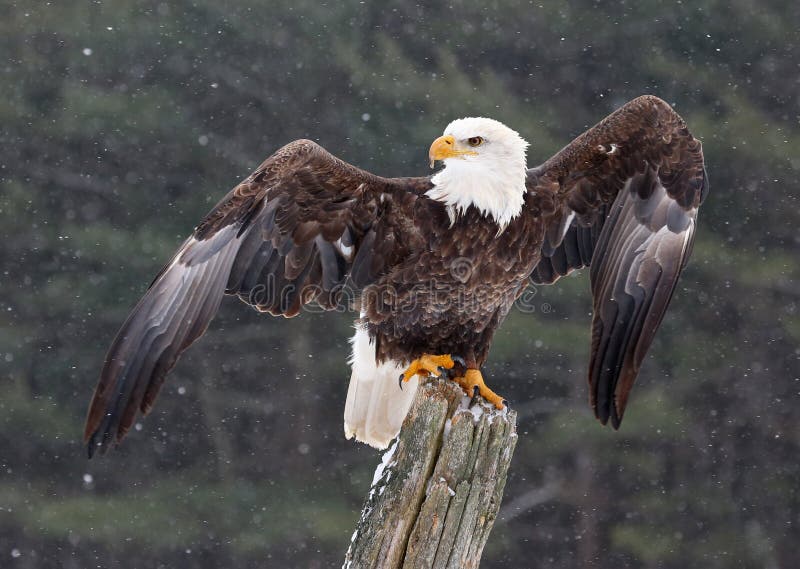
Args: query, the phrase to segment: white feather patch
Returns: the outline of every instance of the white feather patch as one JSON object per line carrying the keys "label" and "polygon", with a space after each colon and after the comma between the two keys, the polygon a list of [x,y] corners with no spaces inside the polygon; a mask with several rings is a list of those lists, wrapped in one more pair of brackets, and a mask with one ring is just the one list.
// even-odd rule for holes
{"label": "white feather patch", "polygon": [[334,242],[334,245],[342,255],[347,261],[351,261],[352,259],[353,248],[352,245],[348,246],[343,244],[342,239],[340,238]]}
{"label": "white feather patch", "polygon": [[398,378],[406,367],[398,362],[387,362],[377,365],[374,346],[365,327],[357,325],[355,334],[351,341],[353,349],[350,361],[352,372],[345,406],[344,419],[345,436],[349,439],[354,437],[358,440],[380,449],[386,448],[391,441],[397,436],[410,407],[418,386],[417,376],[405,383],[403,389],[399,389]]}

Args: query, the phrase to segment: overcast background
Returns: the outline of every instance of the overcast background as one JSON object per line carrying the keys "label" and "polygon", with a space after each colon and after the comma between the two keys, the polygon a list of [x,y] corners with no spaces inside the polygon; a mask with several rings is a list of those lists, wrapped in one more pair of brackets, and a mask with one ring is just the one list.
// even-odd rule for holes
{"label": "overcast background", "polygon": [[0,219],[2,282],[0,308],[0,568],[155,567],[333,567],[341,563],[380,452],[343,440],[342,413],[349,374],[346,361],[353,314],[304,314],[290,321],[262,316],[228,298],[206,336],[194,345],[172,373],[151,416],[137,424],[120,450],[88,462],[80,439],[85,410],[111,338],[156,273],[210,207],[269,154],[290,140],[308,136],[349,162],[383,175],[425,175],[428,145],[453,118],[484,114],[513,126],[530,142],[529,165],[536,165],[623,103],[644,92],[659,95],[675,106],[704,145],[712,191],[700,213],[696,250],[638,380],[620,433],[598,425],[589,409],[586,381],[590,311],[586,273],[537,291],[534,314],[513,313],[496,338],[486,375],[519,413],[519,440],[502,511],[484,554],[483,567],[788,568],[800,566],[800,351],[798,202],[800,157],[800,3],[790,1],[602,2],[451,2],[434,10],[400,2],[322,4],[311,0],[218,2],[195,1],[0,2]]}

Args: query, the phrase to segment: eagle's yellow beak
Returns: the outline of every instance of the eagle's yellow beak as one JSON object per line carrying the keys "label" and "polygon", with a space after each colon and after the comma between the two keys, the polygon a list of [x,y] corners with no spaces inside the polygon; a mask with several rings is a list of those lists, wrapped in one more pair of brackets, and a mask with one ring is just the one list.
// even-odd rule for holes
{"label": "eagle's yellow beak", "polygon": [[436,160],[442,160],[455,157],[471,155],[477,155],[477,152],[470,150],[460,150],[456,148],[456,139],[451,135],[445,135],[434,140],[429,150],[430,167],[433,168]]}

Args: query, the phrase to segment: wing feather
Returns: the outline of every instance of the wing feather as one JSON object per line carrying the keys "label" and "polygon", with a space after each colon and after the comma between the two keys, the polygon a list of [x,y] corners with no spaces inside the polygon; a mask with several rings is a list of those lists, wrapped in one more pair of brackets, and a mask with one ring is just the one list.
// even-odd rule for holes
{"label": "wing feather", "polygon": [[394,234],[414,223],[384,223],[388,211],[395,222],[411,215],[409,199],[394,200],[397,195],[419,195],[430,186],[427,178],[383,179],[336,159],[311,141],[297,141],[279,150],[217,204],[156,278],[127,319],[109,348],[88,412],[84,435],[90,456],[99,449],[102,453],[125,436],[139,413],[149,413],[166,376],[185,349],[205,332],[225,293],[232,294],[261,311],[288,317],[296,315],[304,303],[315,302],[329,310],[342,301],[341,287],[349,277],[360,286],[366,286],[406,254],[400,243],[410,243],[408,236]]}
{"label": "wing feather", "polygon": [[709,191],[700,143],[691,136],[681,118],[662,100],[647,95],[634,100],[579,137],[545,164],[529,171],[529,189],[534,197],[538,192],[557,196],[558,205],[547,224],[540,260],[530,276],[535,284],[550,284],[574,270],[589,266],[594,307],[589,375],[590,401],[599,420],[619,428],[631,389],[674,292],[679,277],[690,256],[696,228],[697,210]]}
{"label": "wing feather", "polygon": [[98,447],[105,448],[114,436],[121,437],[129,430],[138,411],[147,412],[165,375],[173,366],[181,352],[202,334],[215,313],[223,295],[225,283],[238,243],[233,227],[220,232],[207,241],[187,240],[179,252],[151,286],[132,312],[116,336],[106,357],[99,383],[91,402],[84,435],[89,445],[90,454]]}

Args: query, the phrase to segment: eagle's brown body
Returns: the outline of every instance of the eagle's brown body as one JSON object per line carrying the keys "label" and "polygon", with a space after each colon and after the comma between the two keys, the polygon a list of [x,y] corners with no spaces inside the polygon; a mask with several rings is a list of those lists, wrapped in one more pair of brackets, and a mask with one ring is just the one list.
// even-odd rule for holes
{"label": "eagle's brown body", "polygon": [[[484,223],[478,211],[471,209],[451,223],[445,205],[423,197],[415,207],[416,213],[429,221],[419,224],[418,241],[410,255],[363,293],[365,319],[370,335],[375,336],[378,360],[410,361],[426,353],[459,355],[469,367],[481,367],[486,360],[493,335],[520,293],[528,285],[528,278],[539,259],[543,236],[541,215],[520,215],[498,236],[498,226]],[[530,202],[540,201],[539,197],[531,195]]]}
{"label": "eagle's brown body", "polygon": [[595,307],[589,375],[592,403],[600,420],[619,426],[631,387],[691,250],[697,209],[707,191],[701,147],[667,103],[647,95],[628,103],[539,167],[528,170],[522,211],[503,228],[472,206],[459,214],[430,196],[431,178],[380,178],[337,159],[311,141],[296,141],[279,150],[216,205],[157,278],[124,324],[109,351],[89,412],[85,433],[91,453],[123,438],[139,411],[148,413],[162,384],[181,352],[204,332],[225,293],[234,294],[261,311],[291,317],[310,301],[326,309],[347,305],[358,311],[373,343],[377,361],[407,362],[427,353],[460,355],[469,367],[479,368],[486,360],[494,333],[528,282],[549,284],[572,270],[590,265]]}

